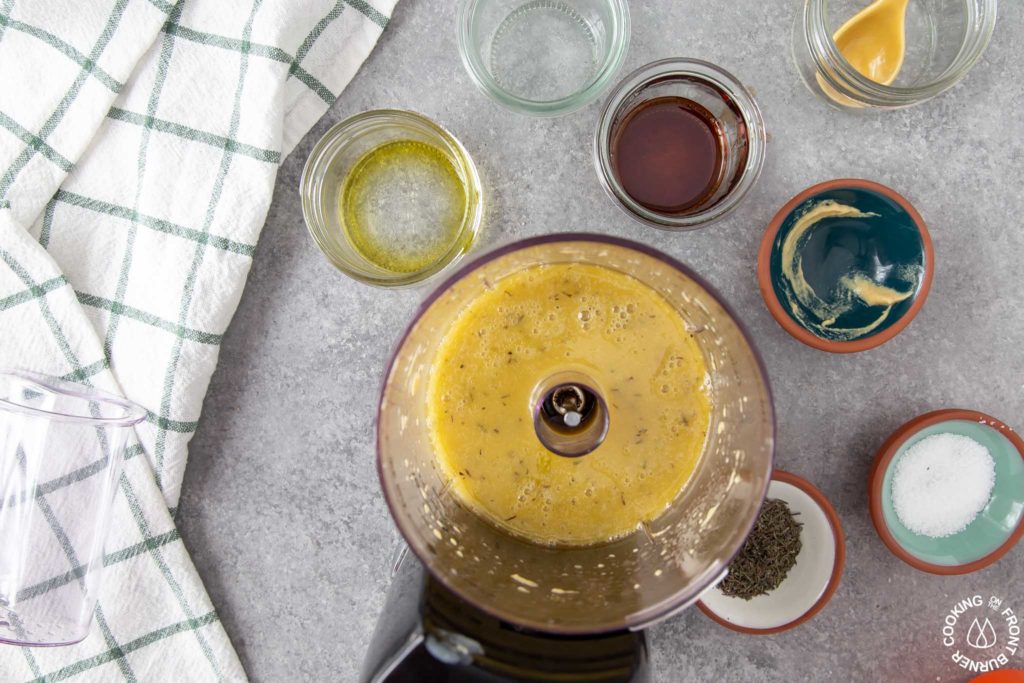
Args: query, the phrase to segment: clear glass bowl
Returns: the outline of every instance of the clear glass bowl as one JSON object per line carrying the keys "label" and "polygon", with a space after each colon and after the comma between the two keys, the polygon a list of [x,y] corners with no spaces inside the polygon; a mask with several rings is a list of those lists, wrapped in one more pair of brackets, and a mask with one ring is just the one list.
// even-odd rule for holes
{"label": "clear glass bowl", "polygon": [[[384,495],[395,522],[414,553],[434,576],[463,599],[506,622],[547,632],[577,634],[643,628],[693,603],[705,589],[716,584],[753,526],[771,477],[775,432],[773,407],[767,376],[749,335],[724,301],[688,268],[662,253],[636,243],[608,236],[568,234],[545,236],[507,245],[463,267],[427,298],[405,332],[386,371],[377,420],[377,463]],[[509,534],[463,507],[436,459],[428,417],[429,377],[441,341],[469,302],[502,277],[539,264],[592,263],[631,275],[661,294],[685,319],[705,357],[712,415],[703,451],[694,474],[665,512],[628,535],[599,546],[544,546]]]}
{"label": "clear glass bowl", "polygon": [[992,36],[997,16],[997,0],[910,0],[906,15],[906,51],[902,66],[892,85],[882,85],[863,76],[842,56],[833,39],[834,32],[865,6],[861,0],[805,0],[802,10],[797,12],[792,37],[792,53],[796,68],[803,82],[812,93],[834,107],[849,110],[868,109],[887,110],[915,105],[938,95],[958,84],[981,58]]}
{"label": "clear glass bowl", "polygon": [[519,113],[542,116],[560,115],[573,111],[594,100],[607,85],[623,62],[629,43],[630,19],[626,0],[463,0],[458,17],[458,41],[463,64],[477,87],[501,105]]}
{"label": "clear glass bowl", "polygon": [[[718,66],[696,59],[672,58],[651,63],[636,70],[621,81],[611,93],[603,111],[595,138],[594,157],[599,179],[610,197],[632,218],[654,227],[671,230],[686,230],[699,228],[721,218],[734,209],[754,185],[762,169],[766,148],[766,131],[760,111],[751,93],[732,75]],[[678,96],[697,102],[717,118],[725,137],[724,178],[713,196],[689,212],[682,214],[666,214],[650,210],[633,199],[622,186],[615,171],[611,139],[618,123],[635,108],[647,100],[665,96]]]}
{"label": "clear glass bowl", "polygon": [[[300,186],[303,214],[312,238],[328,260],[344,273],[366,284],[390,287],[409,285],[426,279],[459,260],[472,246],[481,228],[484,203],[480,180],[475,164],[461,143],[443,127],[417,113],[398,110],[374,110],[355,115],[334,125],[313,148],[303,170]],[[390,269],[373,262],[354,246],[345,225],[342,195],[345,182],[353,168],[371,152],[389,143],[405,141],[423,143],[445,157],[453,169],[464,192],[461,223],[428,263],[411,271]],[[386,238],[397,244],[406,241],[432,239],[437,227],[423,217],[437,214],[437,206],[450,198],[450,188],[440,187],[434,178],[420,174],[390,177],[374,198]]]}

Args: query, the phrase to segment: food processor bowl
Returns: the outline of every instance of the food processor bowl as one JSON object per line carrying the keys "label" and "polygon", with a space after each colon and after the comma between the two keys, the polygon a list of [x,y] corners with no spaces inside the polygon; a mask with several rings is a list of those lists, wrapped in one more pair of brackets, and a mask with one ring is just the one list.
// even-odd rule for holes
{"label": "food processor bowl", "polygon": [[[509,624],[550,633],[579,635],[647,627],[689,605],[720,580],[751,529],[762,504],[771,475],[774,446],[774,412],[765,369],[746,331],[724,301],[689,268],[652,248],[628,241],[601,235],[563,234],[529,239],[499,248],[464,267],[426,298],[399,343],[385,375],[377,423],[377,463],[384,494],[394,520],[412,550],[437,579],[463,599]],[[593,264],[628,274],[655,290],[682,315],[705,357],[711,415],[704,447],[694,473],[665,512],[628,535],[599,545],[543,545],[512,535],[474,513],[459,500],[437,460],[428,417],[429,380],[439,345],[464,308],[493,283],[529,267],[559,263]],[[600,449],[580,457],[598,457]]]}

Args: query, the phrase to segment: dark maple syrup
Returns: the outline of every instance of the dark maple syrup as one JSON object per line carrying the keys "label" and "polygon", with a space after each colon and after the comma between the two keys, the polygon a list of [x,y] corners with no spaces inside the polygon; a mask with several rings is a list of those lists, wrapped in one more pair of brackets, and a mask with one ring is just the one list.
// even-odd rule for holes
{"label": "dark maple syrup", "polygon": [[611,139],[611,155],[614,171],[620,184],[629,196],[645,208],[663,214],[685,214],[701,208],[713,198],[722,184],[726,153],[726,140],[721,123],[707,108],[692,100],[677,96],[661,96],[642,102],[624,116],[613,128]]}

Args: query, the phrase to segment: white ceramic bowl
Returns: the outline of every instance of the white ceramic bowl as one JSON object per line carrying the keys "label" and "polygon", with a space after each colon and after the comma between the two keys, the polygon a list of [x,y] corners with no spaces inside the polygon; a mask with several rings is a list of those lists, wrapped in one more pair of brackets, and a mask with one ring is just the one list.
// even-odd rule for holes
{"label": "white ceramic bowl", "polygon": [[747,600],[726,596],[716,587],[705,593],[698,605],[705,614],[723,626],[743,633],[770,634],[794,628],[816,615],[831,598],[838,586],[845,562],[845,545],[843,531],[835,510],[821,492],[810,482],[787,472],[775,471],[766,497],[784,500],[802,524],[801,533],[802,547],[795,564],[779,587],[770,593]]}

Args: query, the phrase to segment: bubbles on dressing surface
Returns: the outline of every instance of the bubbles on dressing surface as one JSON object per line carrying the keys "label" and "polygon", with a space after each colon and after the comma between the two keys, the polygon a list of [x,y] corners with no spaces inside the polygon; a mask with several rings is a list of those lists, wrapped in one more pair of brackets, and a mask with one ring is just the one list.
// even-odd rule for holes
{"label": "bubbles on dressing surface", "polygon": [[[591,543],[634,532],[641,520],[655,518],[676,495],[696,463],[704,439],[697,422],[691,430],[679,428],[681,413],[691,411],[698,423],[702,398],[687,393],[704,374],[700,352],[685,330],[685,321],[655,292],[626,275],[597,266],[558,264],[515,273],[498,281],[465,309],[438,351],[444,362],[432,378],[433,395],[451,400],[443,406],[448,410],[463,402],[453,422],[448,414],[435,423],[442,433],[437,451],[447,470],[468,467],[473,476],[460,478],[453,491],[504,529],[534,539],[562,543]],[[613,413],[608,441],[591,455],[575,459],[555,457],[540,444],[533,427],[532,392],[543,377],[568,369],[584,372],[594,380]],[[669,450],[678,457],[662,457]]]}

